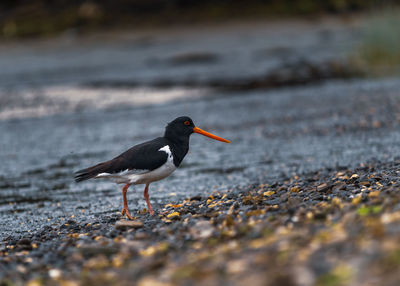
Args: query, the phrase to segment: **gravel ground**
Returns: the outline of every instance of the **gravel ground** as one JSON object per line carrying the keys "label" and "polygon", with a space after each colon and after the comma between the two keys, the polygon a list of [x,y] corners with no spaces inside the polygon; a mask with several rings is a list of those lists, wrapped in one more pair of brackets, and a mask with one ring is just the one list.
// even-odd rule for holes
{"label": "gravel ground", "polygon": [[133,221],[127,221],[118,214],[105,215],[95,221],[69,219],[61,224],[46,225],[39,231],[20,239],[8,238],[1,243],[0,258],[3,285],[18,285],[27,281],[29,285],[250,285],[398,285],[400,269],[400,250],[399,246],[400,228],[400,181],[398,177],[400,160],[388,163],[365,163],[354,169],[341,168],[332,170],[325,169],[268,183],[252,185],[242,189],[230,189],[223,192],[212,192],[207,196],[195,196],[164,205],[153,218],[144,212],[135,212]]}

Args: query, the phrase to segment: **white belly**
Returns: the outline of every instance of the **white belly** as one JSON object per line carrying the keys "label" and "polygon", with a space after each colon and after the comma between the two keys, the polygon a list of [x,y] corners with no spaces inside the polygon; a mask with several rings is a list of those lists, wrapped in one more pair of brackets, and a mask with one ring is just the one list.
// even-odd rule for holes
{"label": "white belly", "polygon": [[169,176],[172,172],[176,170],[176,168],[174,164],[168,160],[167,161],[164,165],[163,165],[156,169],[146,173],[142,174],[136,174],[130,175],[128,176],[129,180],[129,183],[136,184],[146,184],[163,179]]}

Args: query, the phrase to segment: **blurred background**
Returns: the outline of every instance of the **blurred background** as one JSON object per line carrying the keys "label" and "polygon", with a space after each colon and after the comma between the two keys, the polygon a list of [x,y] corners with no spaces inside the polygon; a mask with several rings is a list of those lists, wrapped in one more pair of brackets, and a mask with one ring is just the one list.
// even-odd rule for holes
{"label": "blurred background", "polygon": [[260,88],[265,89],[291,85],[305,84],[328,79],[345,79],[398,74],[400,40],[398,28],[399,22],[399,1],[391,0],[384,1],[332,0],[328,1],[302,0],[291,1],[257,0],[247,1],[245,5],[240,1],[135,1],[131,0],[103,1],[6,1],[0,2],[0,63],[2,68],[0,72],[0,118],[4,119],[39,116],[94,107],[105,108],[127,104],[153,104],[181,98],[209,94],[209,89],[247,90]]}
{"label": "blurred background", "polygon": [[[121,196],[115,185],[105,182],[73,183],[74,171],[113,157],[133,145],[161,135],[166,124],[177,116],[189,115],[199,127],[231,140],[232,144],[226,145],[193,135],[191,141],[191,150],[180,169],[169,178],[152,186],[150,195],[153,206],[194,195],[245,187],[254,184],[284,180],[298,173],[314,171],[320,168],[353,167],[367,161],[389,161],[400,154],[399,108],[400,36],[400,1],[352,0],[263,0],[236,1],[150,0],[105,0],[101,1],[55,0],[2,0],[0,4],[0,135],[0,237],[38,231],[44,224],[55,223],[72,216],[79,220],[89,220],[120,211]],[[141,191],[129,193],[131,208],[136,211],[145,207]]]}
{"label": "blurred background", "polygon": [[294,17],[302,17],[315,18],[330,15],[353,17],[355,13],[375,11],[384,8],[391,8],[400,3],[395,0],[378,1],[374,0],[329,0],[325,1],[307,0],[280,1],[276,0],[247,0],[245,5],[241,1],[231,0],[208,1],[182,0],[167,1],[163,0],[150,0],[146,1],[134,0],[115,0],[87,1],[83,0],[57,1],[35,0],[31,1],[23,0],[14,1],[6,0],[1,2],[1,22],[2,34],[5,38],[20,37],[50,36],[59,34],[69,30],[80,32],[124,27],[138,30],[145,27],[153,27],[194,24],[199,23],[213,23],[237,20],[255,20],[276,19]]}

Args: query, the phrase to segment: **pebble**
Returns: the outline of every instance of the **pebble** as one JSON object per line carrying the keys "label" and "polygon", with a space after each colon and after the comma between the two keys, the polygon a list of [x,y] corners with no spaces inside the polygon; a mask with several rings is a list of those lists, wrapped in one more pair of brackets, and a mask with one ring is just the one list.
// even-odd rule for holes
{"label": "pebble", "polygon": [[115,228],[120,230],[124,230],[128,228],[139,229],[137,228],[142,228],[144,224],[143,223],[142,221],[136,220],[120,220],[116,222],[115,227]]}

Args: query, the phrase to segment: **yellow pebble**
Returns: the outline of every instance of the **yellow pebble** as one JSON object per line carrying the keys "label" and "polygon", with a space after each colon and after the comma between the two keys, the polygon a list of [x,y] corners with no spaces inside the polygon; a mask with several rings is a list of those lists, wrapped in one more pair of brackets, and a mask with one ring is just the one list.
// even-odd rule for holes
{"label": "yellow pebble", "polygon": [[264,196],[270,196],[276,193],[273,191],[266,191],[265,193],[264,191]]}
{"label": "yellow pebble", "polygon": [[300,191],[300,188],[296,186],[291,188],[290,187],[290,192],[296,192],[296,193]]}
{"label": "yellow pebble", "polygon": [[167,215],[167,218],[173,218],[181,215],[180,214],[179,212],[174,212],[172,213]]}

